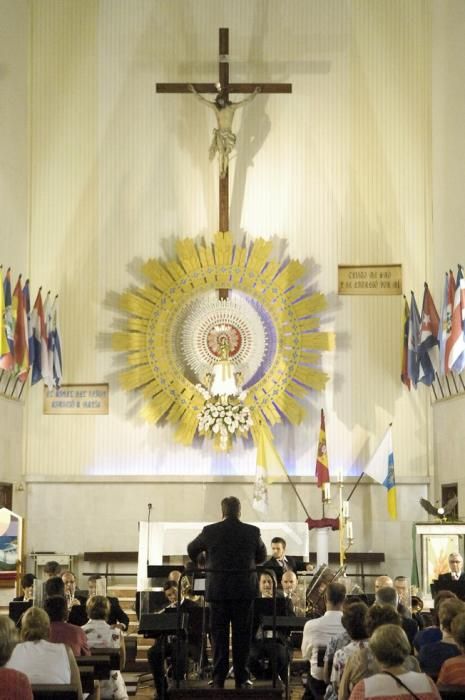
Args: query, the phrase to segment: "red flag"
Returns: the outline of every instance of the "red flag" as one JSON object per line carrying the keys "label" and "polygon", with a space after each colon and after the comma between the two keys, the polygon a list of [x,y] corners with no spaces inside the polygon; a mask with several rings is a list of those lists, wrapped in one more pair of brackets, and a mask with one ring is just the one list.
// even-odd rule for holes
{"label": "red flag", "polygon": [[424,293],[421,317],[420,344],[424,349],[428,349],[439,343],[438,336],[440,319],[427,283],[425,281],[424,286]]}
{"label": "red flag", "polygon": [[329,473],[327,447],[326,442],[325,421],[324,412],[321,408],[321,420],[318,445],[318,450],[316,464],[315,474],[317,478],[317,486],[322,489],[324,484],[330,482]]}
{"label": "red flag", "polygon": [[14,355],[15,369],[18,374],[18,378],[22,381],[26,380],[29,369],[28,341],[27,334],[27,322],[21,285],[21,275],[20,275],[13,294],[13,314],[15,318],[14,343]]}
{"label": "red flag", "polygon": [[447,325],[446,332],[447,333],[446,337],[444,357],[444,373],[448,372],[450,368],[449,363],[449,357],[453,346],[452,325],[452,316],[453,312],[456,287],[454,276],[452,271],[450,269],[449,274],[448,288],[447,295],[446,318]]}

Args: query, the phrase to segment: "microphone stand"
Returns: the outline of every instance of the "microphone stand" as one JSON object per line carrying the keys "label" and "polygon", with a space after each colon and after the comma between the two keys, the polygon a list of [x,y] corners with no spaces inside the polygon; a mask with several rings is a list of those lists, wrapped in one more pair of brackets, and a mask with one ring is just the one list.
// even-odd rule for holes
{"label": "microphone stand", "polygon": [[149,564],[150,548],[150,520],[152,505],[151,503],[148,503],[147,530],[147,567],[146,577],[148,578],[148,568]]}

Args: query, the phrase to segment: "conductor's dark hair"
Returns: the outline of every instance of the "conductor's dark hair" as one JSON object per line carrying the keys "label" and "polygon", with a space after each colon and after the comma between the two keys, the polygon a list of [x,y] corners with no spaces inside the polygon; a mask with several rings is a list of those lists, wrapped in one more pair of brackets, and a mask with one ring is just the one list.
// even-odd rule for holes
{"label": "conductor's dark hair", "polygon": [[54,577],[52,577],[45,581],[44,588],[45,596],[47,597],[57,595],[64,596],[64,583],[59,575]]}
{"label": "conductor's dark hair", "polygon": [[343,604],[346,597],[346,589],[344,585],[336,582],[329,584],[326,590],[326,596],[328,602],[335,606]]}
{"label": "conductor's dark hair", "polygon": [[239,499],[233,496],[224,498],[221,502],[221,505],[223,517],[234,517],[238,518],[241,513],[241,505]]}
{"label": "conductor's dark hair", "polygon": [[286,546],[286,542],[282,537],[276,536],[277,537],[273,537],[271,541],[271,544],[281,544],[285,550]]}

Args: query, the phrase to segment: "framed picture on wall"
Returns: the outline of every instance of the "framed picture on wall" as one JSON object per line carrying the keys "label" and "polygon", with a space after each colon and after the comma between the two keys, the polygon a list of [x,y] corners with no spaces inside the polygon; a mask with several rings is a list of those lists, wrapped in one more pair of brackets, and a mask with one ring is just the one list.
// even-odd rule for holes
{"label": "framed picture on wall", "polygon": [[6,508],[0,508],[0,585],[11,585],[16,580],[17,568],[18,564],[22,559],[23,533],[23,518]]}

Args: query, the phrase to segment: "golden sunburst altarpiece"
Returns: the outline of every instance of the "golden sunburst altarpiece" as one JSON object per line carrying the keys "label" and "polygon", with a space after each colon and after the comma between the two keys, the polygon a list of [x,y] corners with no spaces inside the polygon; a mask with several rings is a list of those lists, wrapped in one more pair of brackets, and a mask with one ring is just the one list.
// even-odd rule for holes
{"label": "golden sunburst altarpiece", "polygon": [[140,390],[145,400],[141,413],[145,420],[155,423],[163,419],[176,424],[176,439],[186,445],[191,444],[196,433],[204,400],[195,387],[196,381],[179,352],[179,320],[195,299],[219,289],[233,290],[254,307],[264,319],[263,327],[269,327],[273,341],[271,348],[269,339],[261,345],[267,348],[267,357],[248,383],[245,404],[249,407],[254,425],[251,430],[256,441],[259,430],[266,430],[284,418],[294,425],[300,423],[306,412],[301,400],[307,391],[324,389],[329,376],[319,368],[320,352],[333,348],[334,338],[332,333],[319,331],[319,313],[326,308],[326,298],[320,293],[310,294],[299,281],[305,272],[304,265],[295,259],[284,262],[272,258],[272,242],[259,238],[246,245],[234,245],[231,233],[216,233],[212,245],[200,244],[189,238],[176,242],[176,259],[165,261],[151,259],[141,269],[149,281],[148,286],[121,295],[120,307],[127,314],[126,331],[113,334],[112,343],[115,350],[127,353],[128,369],[121,373],[121,384],[126,391]]}

